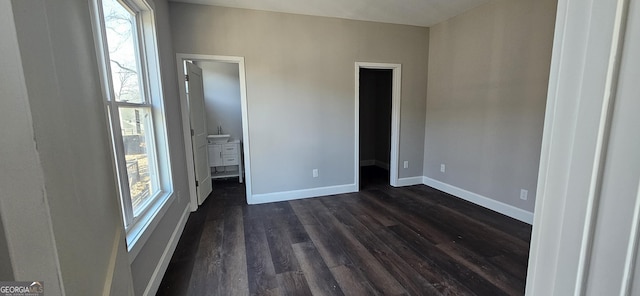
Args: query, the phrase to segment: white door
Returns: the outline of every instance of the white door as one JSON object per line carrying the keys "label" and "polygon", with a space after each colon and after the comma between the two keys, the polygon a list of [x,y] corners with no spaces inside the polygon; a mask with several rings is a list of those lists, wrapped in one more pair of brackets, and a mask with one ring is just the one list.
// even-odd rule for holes
{"label": "white door", "polygon": [[193,154],[194,166],[196,181],[196,189],[198,200],[198,205],[202,204],[212,190],[211,174],[208,157],[207,134],[206,118],[205,113],[203,84],[202,73],[202,69],[190,62],[186,62],[187,82],[187,93],[189,105],[189,109],[191,129],[191,135]]}
{"label": "white door", "polygon": [[640,295],[640,137],[638,132],[640,104],[640,54],[640,1],[600,1],[597,10],[587,1],[559,0],[558,10],[545,123],[531,249],[525,295]]}
{"label": "white door", "polygon": [[622,48],[619,62],[620,66],[617,83],[612,85],[614,97],[609,103],[611,109],[609,114],[610,118],[609,130],[603,133],[609,133],[603,141],[603,155],[601,159],[601,165],[599,197],[595,198],[591,225],[591,246],[584,252],[587,269],[585,268],[583,295],[640,295],[640,247],[640,134],[637,129],[640,125],[640,118],[637,114],[640,110],[640,83],[640,54],[640,3],[636,2],[629,7],[626,31],[620,44]]}

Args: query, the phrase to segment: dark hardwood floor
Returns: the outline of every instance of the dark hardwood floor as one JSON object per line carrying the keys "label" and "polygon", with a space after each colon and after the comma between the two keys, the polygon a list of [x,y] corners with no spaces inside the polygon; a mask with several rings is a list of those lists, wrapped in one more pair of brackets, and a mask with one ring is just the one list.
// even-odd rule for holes
{"label": "dark hardwood floor", "polygon": [[159,289],[157,295],[499,295],[524,295],[531,226],[422,185],[398,188],[389,187],[386,171],[364,167],[361,179],[361,192],[317,198],[259,205],[246,205],[243,185],[234,180],[214,181],[214,191],[197,212],[191,214]]}

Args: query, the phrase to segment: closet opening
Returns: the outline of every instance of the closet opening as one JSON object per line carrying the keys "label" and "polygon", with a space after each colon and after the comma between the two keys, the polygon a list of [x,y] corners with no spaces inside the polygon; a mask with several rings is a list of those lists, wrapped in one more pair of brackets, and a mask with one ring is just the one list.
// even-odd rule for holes
{"label": "closet opening", "polygon": [[360,189],[364,189],[377,184],[384,185],[390,185],[391,142],[393,77],[393,69],[381,69],[359,68],[359,154],[360,176]]}

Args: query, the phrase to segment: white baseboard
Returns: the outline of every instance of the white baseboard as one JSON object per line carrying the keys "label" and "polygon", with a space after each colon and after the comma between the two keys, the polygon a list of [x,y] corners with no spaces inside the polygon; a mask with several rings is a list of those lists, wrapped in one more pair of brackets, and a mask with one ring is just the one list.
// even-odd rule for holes
{"label": "white baseboard", "polygon": [[180,237],[183,231],[189,216],[190,212],[190,206],[191,205],[187,204],[178,223],[171,236],[158,263],[144,292],[143,295],[156,295],[162,280],[172,256],[177,246]]}
{"label": "white baseboard", "polygon": [[360,163],[360,167],[369,166],[376,166],[384,169],[389,170],[390,165],[387,163],[377,160],[361,160]]}
{"label": "white baseboard", "polygon": [[421,176],[417,176],[419,177],[411,177],[403,178],[399,178],[394,186],[395,187],[409,186],[414,185],[423,184],[423,177]]}
{"label": "white baseboard", "polygon": [[252,197],[247,199],[249,204],[257,204],[273,202],[284,201],[307,198],[314,197],[356,192],[359,191],[355,184],[344,184],[346,185],[341,185],[306,189],[271,193],[261,194],[253,194]]}
{"label": "white baseboard", "polygon": [[360,164],[361,167],[366,166],[374,166],[376,162],[375,160],[362,160],[361,159]]}
{"label": "white baseboard", "polygon": [[521,209],[487,197],[450,185],[437,180],[426,177],[423,177],[423,184],[445,192],[465,200],[492,210],[513,218],[529,224],[533,224],[533,213]]}
{"label": "white baseboard", "polygon": [[374,165],[381,168],[388,170],[389,170],[390,166],[389,164],[381,161],[375,160],[375,161]]}

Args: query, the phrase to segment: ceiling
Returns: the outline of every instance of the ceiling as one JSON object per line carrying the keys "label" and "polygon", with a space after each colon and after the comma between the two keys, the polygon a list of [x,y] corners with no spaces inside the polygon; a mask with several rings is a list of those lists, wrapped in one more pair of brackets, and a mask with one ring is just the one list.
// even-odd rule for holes
{"label": "ceiling", "polygon": [[349,19],[421,26],[428,27],[450,18],[487,2],[491,0],[169,0],[175,2],[179,2],[211,5],[269,11]]}

